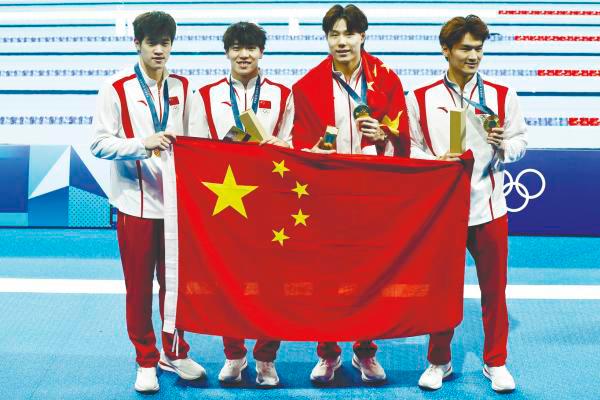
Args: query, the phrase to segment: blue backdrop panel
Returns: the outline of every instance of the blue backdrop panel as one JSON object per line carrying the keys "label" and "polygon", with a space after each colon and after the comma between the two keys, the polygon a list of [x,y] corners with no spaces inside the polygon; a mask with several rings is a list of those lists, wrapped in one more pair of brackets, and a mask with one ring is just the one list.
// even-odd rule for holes
{"label": "blue backdrop panel", "polygon": [[108,198],[70,186],[69,189],[69,227],[111,227],[110,212]]}
{"label": "blue backdrop panel", "polygon": [[30,148],[29,175],[29,195],[31,195],[37,187],[43,180],[54,165],[69,147],[65,145],[32,145]]}
{"label": "blue backdrop panel", "polygon": [[69,205],[69,186],[37,197],[29,199],[29,226],[46,227],[68,227]]}
{"label": "blue backdrop panel", "polygon": [[0,213],[23,213],[27,212],[28,206],[28,187],[29,165],[29,146],[12,146],[0,145]]}
{"label": "blue backdrop panel", "polygon": [[83,162],[75,150],[71,147],[70,162],[70,175],[69,182],[70,186],[78,188],[84,191],[92,193],[98,196],[106,197],[106,195],[96,180],[87,167]]}
{"label": "blue backdrop panel", "polygon": [[509,208],[513,210],[509,216],[509,229],[512,234],[582,235],[600,236],[600,150],[529,150],[525,157],[517,163],[507,165],[504,187]]}

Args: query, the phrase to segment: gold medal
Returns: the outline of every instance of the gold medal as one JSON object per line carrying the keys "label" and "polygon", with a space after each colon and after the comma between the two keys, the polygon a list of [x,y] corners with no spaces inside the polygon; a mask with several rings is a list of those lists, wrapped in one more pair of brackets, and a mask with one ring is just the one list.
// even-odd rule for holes
{"label": "gold medal", "polygon": [[496,115],[487,115],[483,120],[483,126],[485,131],[489,133],[491,133],[492,129],[500,126],[500,121],[498,116]]}
{"label": "gold medal", "polygon": [[160,150],[158,149],[154,149],[153,151],[153,155],[157,157],[160,157],[161,153],[160,155]]}
{"label": "gold medal", "polygon": [[371,111],[369,107],[365,104],[358,104],[353,111],[353,115],[355,119],[356,119],[364,117],[370,117],[370,113]]}

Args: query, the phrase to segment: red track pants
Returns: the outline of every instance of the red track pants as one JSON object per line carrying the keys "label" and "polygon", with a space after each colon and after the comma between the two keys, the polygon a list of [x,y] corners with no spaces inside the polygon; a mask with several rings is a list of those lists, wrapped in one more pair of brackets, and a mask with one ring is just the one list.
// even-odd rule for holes
{"label": "red track pants", "polygon": [[[508,319],[505,291],[507,283],[508,227],[508,220],[506,215],[484,224],[469,227],[468,232],[467,247],[475,262],[481,295],[481,303],[484,333],[484,363],[491,367],[504,365],[507,357]],[[439,365],[448,363],[451,359],[450,345],[454,330],[436,333],[430,335],[428,358],[430,363]]]}
{"label": "red track pants", "polygon": [[[372,341],[358,341],[354,343],[353,348],[354,352],[359,359],[363,359],[373,357],[375,356],[377,349],[377,345]],[[332,359],[336,358],[341,354],[341,350],[337,342],[319,342],[317,348],[317,353],[320,358],[328,359]]]}
{"label": "red track pants", "polygon": [[[163,316],[165,289],[164,232],[164,223],[162,219],[148,219],[127,215],[119,212],[118,216],[117,231],[126,288],[126,318],[128,335],[136,350],[136,361],[142,367],[155,367],[159,360],[159,353],[156,347],[156,340],[152,323],[153,278],[156,270],[157,279],[159,284],[159,306],[162,320]],[[173,335],[162,332],[162,339],[163,349],[170,359],[186,358],[189,348],[183,337],[183,332],[179,332],[179,352],[177,356],[172,351]]]}
{"label": "red track pants", "polygon": [[[259,339],[254,346],[253,355],[255,360],[266,362],[271,362],[275,360],[277,351],[280,345],[281,341],[271,341]],[[244,344],[244,339],[233,338],[229,337],[223,337],[224,353],[225,351],[226,358],[231,360],[243,358],[248,353]]]}

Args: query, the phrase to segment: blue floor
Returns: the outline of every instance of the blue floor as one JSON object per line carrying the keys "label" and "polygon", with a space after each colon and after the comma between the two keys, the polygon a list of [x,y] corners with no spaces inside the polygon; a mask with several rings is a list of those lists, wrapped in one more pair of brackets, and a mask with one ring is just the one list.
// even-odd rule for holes
{"label": "blue floor", "polygon": [[[160,375],[161,391],[153,396],[138,395],[133,389],[135,374],[134,353],[124,330],[124,295],[0,294],[0,399],[126,399],[130,398],[275,399],[477,399],[499,397],[514,399],[600,399],[600,374],[596,365],[600,350],[600,301],[563,300],[509,300],[510,323],[509,366],[519,386],[513,394],[495,395],[481,372],[482,331],[478,299],[465,299],[465,319],[457,330],[453,344],[454,377],[438,392],[424,392],[416,387],[416,381],[426,365],[426,337],[378,341],[380,348],[378,356],[388,375],[388,383],[378,387],[364,386],[350,363],[351,347],[348,342],[343,345],[344,367],[339,371],[331,388],[314,388],[307,377],[316,359],[314,343],[283,343],[278,355],[277,366],[282,386],[273,390],[257,390],[252,383],[255,377],[251,362],[242,388],[222,388],[216,378],[223,361],[220,338],[193,334],[186,335],[192,347],[191,355],[203,364],[208,372],[208,381],[187,383],[168,373]],[[115,231],[87,230],[73,231],[0,229],[0,278],[121,279]],[[600,284],[600,239],[510,237],[509,284]],[[466,283],[476,283],[474,267],[468,266]]]}

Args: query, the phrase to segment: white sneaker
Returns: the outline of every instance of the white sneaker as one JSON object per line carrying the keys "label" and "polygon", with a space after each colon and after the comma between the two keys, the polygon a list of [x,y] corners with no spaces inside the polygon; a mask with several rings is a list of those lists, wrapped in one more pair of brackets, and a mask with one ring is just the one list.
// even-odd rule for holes
{"label": "white sneaker", "polygon": [[318,383],[327,383],[331,382],[334,378],[335,372],[341,365],[341,357],[339,356],[334,359],[327,359],[319,358],[319,360],[315,366],[312,370],[310,376],[311,381]]}
{"label": "white sneaker", "polygon": [[363,359],[359,359],[355,354],[352,359],[352,365],[360,371],[363,382],[380,382],[386,380],[386,374],[383,368],[379,363],[375,357],[371,357]]}
{"label": "white sneaker", "polygon": [[165,371],[174,372],[180,377],[185,380],[193,380],[203,378],[206,376],[206,371],[202,366],[190,358],[171,360],[161,349],[160,359],[158,364],[159,368]]}
{"label": "white sneaker", "polygon": [[256,360],[256,373],[257,371],[256,383],[261,386],[276,386],[279,384],[279,380],[278,375],[273,362],[265,362]]}
{"label": "white sneaker", "polygon": [[137,371],[135,384],[134,387],[136,391],[144,393],[156,393],[159,389],[159,385],[158,381],[155,367],[146,368],[142,367],[138,367]]}
{"label": "white sneaker", "polygon": [[247,367],[247,360],[246,357],[231,360],[227,358],[218,376],[219,381],[225,383],[236,383],[241,382],[241,374],[243,370]]}
{"label": "white sneaker", "polygon": [[497,367],[489,367],[484,364],[483,373],[491,382],[491,386],[494,391],[499,392],[509,392],[514,390],[516,386],[514,379],[508,370],[505,365]]}
{"label": "white sneaker", "polygon": [[418,382],[418,386],[424,389],[432,390],[436,390],[442,387],[443,380],[447,377],[452,374],[452,366],[450,362],[446,364],[440,365],[429,364],[428,368],[423,372]]}

